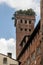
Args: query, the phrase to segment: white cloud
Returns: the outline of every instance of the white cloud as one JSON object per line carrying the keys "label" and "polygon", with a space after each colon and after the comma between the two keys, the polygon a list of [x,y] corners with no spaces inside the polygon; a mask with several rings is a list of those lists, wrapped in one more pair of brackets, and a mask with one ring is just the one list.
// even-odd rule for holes
{"label": "white cloud", "polygon": [[15,57],[16,59],[16,43],[14,39],[12,38],[8,40],[7,40],[3,38],[1,39],[0,40],[0,53],[7,54],[8,52],[12,53],[14,59]]}
{"label": "white cloud", "polygon": [[3,3],[4,2],[8,5],[13,8],[20,9],[25,9],[32,8],[38,13],[40,13],[40,7],[39,9],[40,5],[39,4],[40,0],[38,2],[35,0],[0,0],[0,3]]}

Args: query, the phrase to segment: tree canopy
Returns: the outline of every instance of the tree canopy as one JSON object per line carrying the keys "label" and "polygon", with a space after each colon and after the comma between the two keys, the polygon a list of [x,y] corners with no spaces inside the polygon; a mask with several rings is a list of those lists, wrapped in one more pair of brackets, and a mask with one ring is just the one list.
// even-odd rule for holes
{"label": "tree canopy", "polygon": [[19,10],[15,12],[15,14],[19,14],[30,15],[36,15],[33,9],[29,9],[25,10]]}

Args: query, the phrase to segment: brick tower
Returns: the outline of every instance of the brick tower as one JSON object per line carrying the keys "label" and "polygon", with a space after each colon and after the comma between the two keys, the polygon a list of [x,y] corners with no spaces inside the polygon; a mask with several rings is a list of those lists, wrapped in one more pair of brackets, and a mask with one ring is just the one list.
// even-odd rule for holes
{"label": "brick tower", "polygon": [[[34,15],[30,14],[30,11],[32,12],[30,9],[29,14],[28,16],[28,14],[24,14],[24,12],[27,13],[29,13],[27,12],[23,11],[25,12],[20,11],[21,13],[21,15],[18,11],[18,14],[16,11],[15,18],[16,34],[16,54],[17,58],[16,59],[22,63],[19,65],[43,65],[43,1],[41,0],[40,4],[41,2],[41,19],[35,28],[34,27],[35,19],[35,15],[33,14]],[[42,54],[41,52],[42,50]],[[41,21],[41,22],[40,23],[40,21]]]}
{"label": "brick tower", "polygon": [[[25,44],[27,41],[28,39],[29,41],[29,38],[32,33],[34,29],[35,17],[35,15],[29,16],[31,15],[20,14],[16,14],[15,16],[15,20],[16,32],[16,54],[17,58],[23,48]],[[22,46],[21,43],[25,36],[26,36],[26,38]]]}
{"label": "brick tower", "polygon": [[41,45],[42,57],[42,65],[43,65],[43,0],[40,1],[41,5],[40,3],[41,7],[40,6],[41,10],[41,23],[40,21],[41,25],[41,29],[40,27],[41,35]]}

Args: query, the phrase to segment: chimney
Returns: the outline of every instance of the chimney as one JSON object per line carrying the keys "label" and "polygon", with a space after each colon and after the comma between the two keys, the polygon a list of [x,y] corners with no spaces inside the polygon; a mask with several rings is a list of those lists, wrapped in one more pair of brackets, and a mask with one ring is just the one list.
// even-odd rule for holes
{"label": "chimney", "polygon": [[12,53],[8,53],[8,55],[7,53],[8,57],[12,58]]}

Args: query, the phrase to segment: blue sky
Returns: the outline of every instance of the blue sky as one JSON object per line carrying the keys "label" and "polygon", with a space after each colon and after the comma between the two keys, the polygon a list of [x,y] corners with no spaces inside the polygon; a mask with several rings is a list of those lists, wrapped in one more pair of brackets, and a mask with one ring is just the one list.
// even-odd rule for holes
{"label": "blue sky", "polygon": [[[37,15],[37,17],[36,21],[40,20],[39,19],[39,14],[38,10],[39,6],[39,2],[40,0],[37,1],[37,0],[34,1],[35,0],[31,0],[28,2],[25,0],[26,1],[22,0],[23,1],[18,0],[14,1],[16,0],[8,0],[10,1],[6,0],[0,0],[0,38],[4,38],[7,39],[12,38],[16,39],[16,33],[14,25],[14,21],[12,21],[13,13],[14,15],[15,10],[20,9],[24,9],[33,8],[35,11]],[[16,3],[20,2],[19,3],[19,4]],[[25,4],[26,2],[26,6]],[[35,7],[34,5],[35,3]],[[29,4],[29,2],[30,2],[30,3]],[[33,2],[33,5],[32,3]],[[36,5],[36,3],[37,3],[37,4]],[[24,4],[24,5],[23,6],[23,4]]]}
{"label": "blue sky", "polygon": [[[16,28],[14,26],[14,21],[12,19],[13,15],[16,10],[23,9],[23,10],[26,9],[31,8],[35,10],[33,11],[35,11],[37,16],[36,17],[36,24],[37,24],[40,18],[40,0],[0,0],[0,53],[7,54],[9,52],[11,52],[13,54],[13,58],[16,58]],[[18,3],[19,3],[19,4],[18,5]]]}
{"label": "blue sky", "polygon": [[14,11],[16,10],[12,8],[11,8],[7,5],[5,3],[1,3],[3,4],[0,4],[0,38],[4,38],[8,39],[11,38],[15,38],[15,33],[16,35],[15,30],[14,23],[12,19]]}

